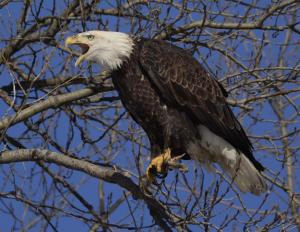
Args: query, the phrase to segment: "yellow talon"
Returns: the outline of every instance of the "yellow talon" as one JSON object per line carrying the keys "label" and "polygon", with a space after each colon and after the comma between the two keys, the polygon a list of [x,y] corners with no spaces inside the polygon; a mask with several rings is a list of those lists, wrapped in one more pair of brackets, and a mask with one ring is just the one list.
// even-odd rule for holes
{"label": "yellow talon", "polygon": [[168,172],[168,163],[171,159],[171,152],[170,148],[166,148],[163,153],[151,160],[151,162],[147,169],[146,174],[147,178],[150,183],[155,183],[155,176],[166,176],[166,175]]}

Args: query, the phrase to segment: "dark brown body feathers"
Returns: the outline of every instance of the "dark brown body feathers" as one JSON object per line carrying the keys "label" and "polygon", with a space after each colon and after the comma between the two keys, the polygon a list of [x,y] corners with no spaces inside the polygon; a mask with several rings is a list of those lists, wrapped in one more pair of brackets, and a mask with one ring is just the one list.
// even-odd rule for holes
{"label": "dark brown body feathers", "polygon": [[[112,73],[113,82],[118,92],[125,107],[129,112],[137,123],[142,126],[149,138],[152,150],[152,156],[157,156],[165,148],[170,147],[172,151],[172,155],[175,156],[187,153],[186,146],[190,139],[198,136],[197,125],[204,125],[214,133],[224,139],[240,151],[245,154],[259,171],[263,170],[262,165],[253,157],[251,144],[243,129],[227,104],[225,99],[227,94],[224,88],[213,78],[208,73],[189,53],[182,49],[163,41],[155,40],[140,39],[135,42],[134,50],[129,59],[122,64],[121,68]],[[189,158],[188,153],[184,158]]]}

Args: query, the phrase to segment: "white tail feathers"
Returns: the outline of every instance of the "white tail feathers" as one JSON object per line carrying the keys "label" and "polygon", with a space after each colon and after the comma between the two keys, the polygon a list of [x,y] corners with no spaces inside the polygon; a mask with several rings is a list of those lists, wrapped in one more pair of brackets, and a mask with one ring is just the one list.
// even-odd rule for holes
{"label": "white tail feathers", "polygon": [[226,165],[229,163],[225,162],[219,162],[219,165],[229,174],[233,181],[239,188],[242,192],[250,192],[256,195],[258,195],[261,193],[265,192],[267,190],[267,186],[264,179],[261,174],[243,153],[239,153],[237,161],[233,168],[232,165]]}
{"label": "white tail feathers", "polygon": [[266,191],[267,190],[267,186],[264,179],[261,174],[247,157],[243,153],[239,152],[230,144],[222,138],[213,133],[209,129],[204,126],[199,126],[198,129],[201,139],[192,141],[187,147],[187,151],[193,159],[205,164],[209,166],[211,162],[215,162],[219,164],[224,171],[231,177],[233,181],[239,188],[243,192],[250,192],[257,195]]}

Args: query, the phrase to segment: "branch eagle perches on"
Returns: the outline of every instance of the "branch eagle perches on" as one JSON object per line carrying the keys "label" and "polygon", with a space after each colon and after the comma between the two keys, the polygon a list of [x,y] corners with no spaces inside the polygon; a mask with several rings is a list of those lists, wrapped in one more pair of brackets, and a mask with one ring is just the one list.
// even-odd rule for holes
{"label": "branch eagle perches on", "polygon": [[4,164],[31,161],[35,162],[42,161],[47,163],[51,163],[63,166],[70,169],[82,172],[94,177],[105,181],[111,183],[116,184],[125,189],[131,193],[134,199],[144,200],[147,205],[151,215],[157,224],[166,231],[172,231],[170,228],[175,225],[175,216],[169,214],[165,207],[159,202],[154,199],[154,198],[143,192],[139,185],[135,184],[130,178],[128,172],[125,172],[118,170],[115,168],[100,166],[87,161],[64,155],[54,152],[48,150],[36,149],[20,149],[13,151],[5,151],[0,154],[0,164]]}

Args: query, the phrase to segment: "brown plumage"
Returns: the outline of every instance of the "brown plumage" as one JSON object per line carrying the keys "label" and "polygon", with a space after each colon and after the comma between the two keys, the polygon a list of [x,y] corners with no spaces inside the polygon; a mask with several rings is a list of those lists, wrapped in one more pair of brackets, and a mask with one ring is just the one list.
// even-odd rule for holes
{"label": "brown plumage", "polygon": [[[226,102],[225,98],[227,95],[226,90],[216,80],[212,78],[202,66],[186,51],[170,44],[164,41],[140,39],[136,41],[134,50],[130,59],[123,64],[121,68],[115,71],[112,76],[115,87],[120,94],[122,101],[137,122],[143,127],[150,138],[152,144],[160,144],[160,148],[163,149],[163,138],[161,138],[165,125],[171,126],[170,130],[176,130],[177,125],[172,122],[167,123],[170,118],[176,121],[176,113],[184,112],[193,125],[204,125],[217,135],[223,138],[246,155],[253,163],[259,171],[263,170],[262,165],[254,159],[252,152],[252,145],[240,124],[233,114]],[[174,144],[180,143],[181,139],[171,138]],[[165,111],[163,106],[167,106],[169,110]],[[181,155],[179,150],[177,155]],[[169,136],[173,137],[171,132]]]}

